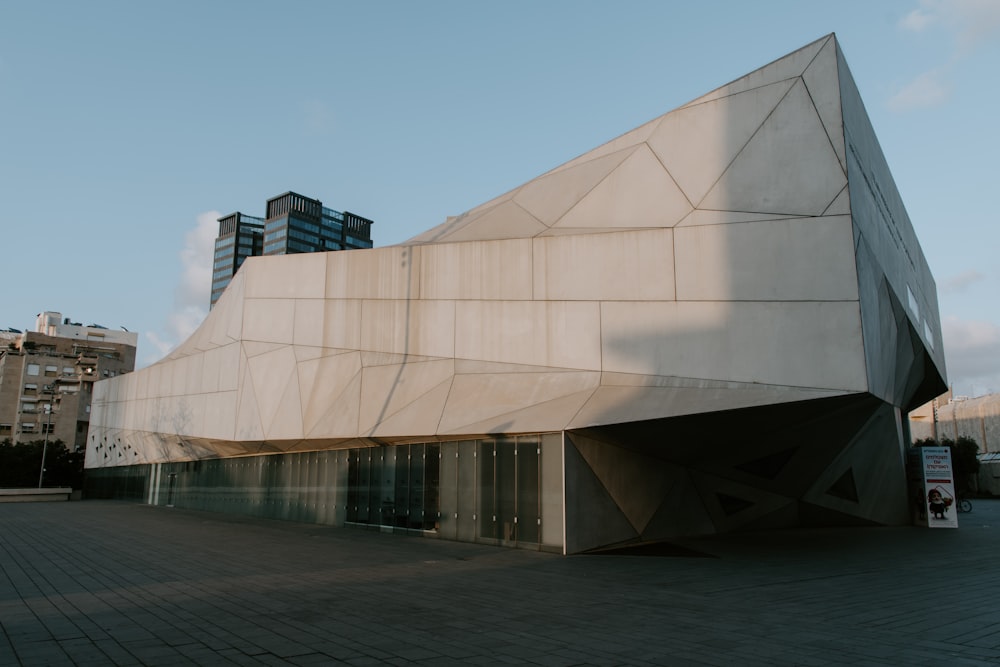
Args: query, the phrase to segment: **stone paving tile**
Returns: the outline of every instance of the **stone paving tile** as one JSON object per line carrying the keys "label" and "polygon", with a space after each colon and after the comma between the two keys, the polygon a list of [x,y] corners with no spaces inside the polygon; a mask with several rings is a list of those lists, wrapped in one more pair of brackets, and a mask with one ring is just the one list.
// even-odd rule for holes
{"label": "stone paving tile", "polygon": [[716,557],[562,556],[352,530],[109,502],[88,501],[75,503],[0,505],[0,665],[192,665],[375,664],[691,665],[696,667],[738,665],[1000,665],[1000,577],[992,557],[1000,546],[1000,501],[979,501],[958,531],[899,528],[832,529],[771,532],[682,541],[681,545]]}

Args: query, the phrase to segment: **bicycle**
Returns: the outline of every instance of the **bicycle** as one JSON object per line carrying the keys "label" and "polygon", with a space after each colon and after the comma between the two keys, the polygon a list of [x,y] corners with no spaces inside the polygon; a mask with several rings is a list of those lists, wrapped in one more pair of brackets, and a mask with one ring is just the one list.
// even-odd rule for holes
{"label": "bicycle", "polygon": [[970,513],[972,510],[972,505],[971,501],[966,498],[959,498],[957,501],[957,511],[960,513]]}

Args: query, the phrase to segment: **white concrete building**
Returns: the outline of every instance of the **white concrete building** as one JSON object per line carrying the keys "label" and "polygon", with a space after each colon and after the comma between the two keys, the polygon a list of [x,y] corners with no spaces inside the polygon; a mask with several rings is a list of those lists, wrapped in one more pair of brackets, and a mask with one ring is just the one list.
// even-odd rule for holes
{"label": "white concrete building", "polygon": [[166,359],[140,372],[100,384],[86,453],[93,494],[127,492],[155,502],[333,523],[422,531],[449,538],[575,552],[618,544],[755,527],[850,521],[907,524],[904,460],[907,412],[943,391],[945,374],[935,285],[836,39],[831,34],[394,247],[248,259],[199,330]]}

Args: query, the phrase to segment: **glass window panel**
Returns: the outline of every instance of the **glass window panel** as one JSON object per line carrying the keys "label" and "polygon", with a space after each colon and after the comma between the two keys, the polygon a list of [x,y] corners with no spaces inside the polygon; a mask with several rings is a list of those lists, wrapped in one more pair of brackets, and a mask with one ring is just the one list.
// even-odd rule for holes
{"label": "glass window panel", "polygon": [[395,460],[398,455],[398,447],[389,447],[385,452],[382,458],[381,480],[379,501],[380,509],[380,525],[389,526],[394,525],[395,509],[395,477],[396,471]]}
{"label": "glass window panel", "polygon": [[[471,517],[473,510],[472,506],[463,507],[459,503],[459,463],[458,459],[459,451],[459,442],[445,442],[440,444],[439,501],[439,531],[442,537],[449,539],[459,539],[458,532],[458,514],[460,509]],[[470,503],[474,502],[474,496],[469,499]]]}
{"label": "glass window panel", "polygon": [[477,498],[477,441],[464,441],[457,444],[457,486],[456,490],[457,500],[457,540],[472,542],[476,540],[477,532],[476,526],[479,519],[479,509],[476,502]]}
{"label": "glass window panel", "polygon": [[362,472],[361,483],[361,490],[359,494],[359,500],[364,503],[364,511],[359,510],[359,521],[366,523],[377,522],[376,508],[372,505],[372,485],[378,481],[379,464],[376,454],[369,447],[361,451]]}
{"label": "glass window panel", "polygon": [[349,468],[347,451],[341,451],[336,453],[335,462],[335,480],[333,484],[334,490],[334,510],[335,514],[334,525],[342,525],[346,521],[348,486],[348,478]]}
{"label": "glass window panel", "polygon": [[479,537],[492,540],[498,538],[496,529],[497,521],[494,492],[495,482],[495,442],[491,440],[479,440],[477,446],[478,488],[478,509]]}
{"label": "glass window panel", "polygon": [[441,461],[440,446],[435,443],[425,445],[424,474],[424,505],[423,530],[439,530],[440,526],[440,467]]}
{"label": "glass window panel", "polygon": [[358,515],[359,481],[360,475],[359,449],[349,449],[347,497],[346,521],[351,522],[356,522]]}
{"label": "glass window panel", "polygon": [[522,436],[517,439],[517,539],[519,543],[537,543],[539,539],[540,510],[539,505],[539,450],[540,444],[538,436]]}
{"label": "glass window panel", "polygon": [[517,540],[517,526],[515,521],[516,511],[516,445],[513,437],[501,437],[496,440],[495,503],[497,528],[500,532],[498,537],[504,542],[512,542]]}
{"label": "glass window panel", "polygon": [[409,462],[406,447],[401,447],[396,449],[395,473],[395,491],[394,498],[396,511],[394,525],[398,527],[406,527],[407,521],[406,513],[408,508],[408,482]]}
{"label": "glass window panel", "polygon": [[413,529],[423,529],[424,476],[425,460],[424,461],[425,447],[422,443],[406,447],[409,451],[409,499],[407,511],[407,527]]}
{"label": "glass window panel", "polygon": [[333,453],[328,451],[323,451],[318,453],[316,464],[316,523],[329,525],[331,521],[332,509],[330,502],[330,469],[333,458]]}
{"label": "glass window panel", "polygon": [[540,475],[541,479],[541,543],[550,546],[563,547],[563,446],[561,433],[544,434],[541,439]]}

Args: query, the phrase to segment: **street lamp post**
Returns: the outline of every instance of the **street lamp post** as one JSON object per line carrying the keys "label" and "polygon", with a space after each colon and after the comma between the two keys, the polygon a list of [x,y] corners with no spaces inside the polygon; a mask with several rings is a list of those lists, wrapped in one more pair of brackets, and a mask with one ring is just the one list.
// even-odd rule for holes
{"label": "street lamp post", "polygon": [[49,433],[51,429],[51,418],[53,405],[52,404],[54,393],[49,389],[49,403],[45,404],[46,415],[47,415],[43,441],[43,450],[39,475],[38,488],[42,488],[43,480],[45,469],[45,463]]}

